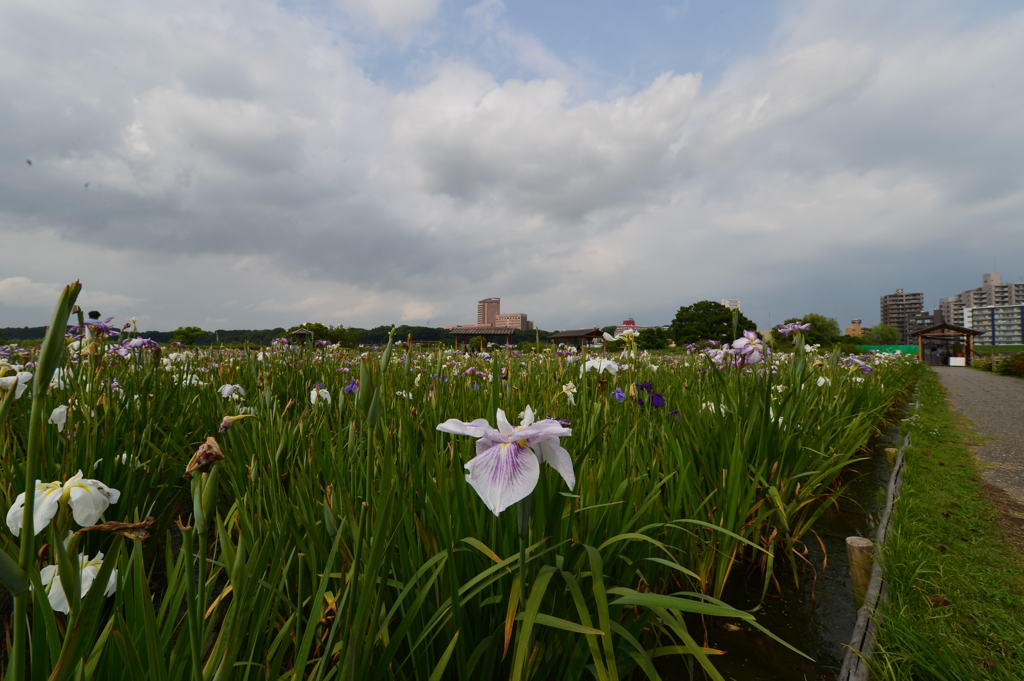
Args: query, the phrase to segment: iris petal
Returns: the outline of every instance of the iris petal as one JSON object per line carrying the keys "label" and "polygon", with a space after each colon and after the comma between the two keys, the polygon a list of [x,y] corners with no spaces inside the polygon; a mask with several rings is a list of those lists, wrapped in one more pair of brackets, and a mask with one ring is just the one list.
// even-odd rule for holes
{"label": "iris petal", "polygon": [[505,412],[501,408],[497,409],[496,421],[499,432],[504,435],[510,435],[514,430],[507,418]]}
{"label": "iris petal", "polygon": [[486,430],[492,430],[486,419],[479,418],[467,423],[456,419],[449,419],[437,426],[437,430],[449,433],[467,435],[478,438],[484,436]]}
{"label": "iris petal", "polygon": [[575,477],[573,465],[569,453],[559,445],[557,440],[546,440],[539,444],[542,460],[548,464],[558,472],[566,483],[571,491],[575,485]]}
{"label": "iris petal", "polygon": [[539,460],[532,450],[514,443],[501,443],[493,446],[464,465],[468,472],[466,479],[482,499],[487,507],[497,516],[509,506],[527,497],[534,489],[539,479]]}

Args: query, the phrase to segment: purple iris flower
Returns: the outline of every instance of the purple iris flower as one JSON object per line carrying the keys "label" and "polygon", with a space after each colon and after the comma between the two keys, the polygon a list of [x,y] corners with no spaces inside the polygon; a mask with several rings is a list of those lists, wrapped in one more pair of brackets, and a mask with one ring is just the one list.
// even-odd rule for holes
{"label": "purple iris flower", "polygon": [[740,353],[744,358],[746,364],[755,364],[761,361],[764,353],[764,349],[763,342],[755,331],[751,331],[745,330],[742,337],[736,340],[732,344],[732,348]]}
{"label": "purple iris flower", "polygon": [[792,333],[806,331],[810,329],[810,323],[792,322],[791,323],[780,325],[777,330],[784,335],[788,335]]}
{"label": "purple iris flower", "polygon": [[[644,382],[636,384],[636,386],[641,395],[636,398],[637,403],[642,405],[648,403],[655,408],[660,408],[664,406],[664,400],[663,396],[656,392],[653,386],[648,380]],[[647,394],[647,401],[643,398],[642,394]]]}
{"label": "purple iris flower", "polygon": [[560,446],[559,438],[571,435],[571,431],[551,418],[535,422],[532,409],[527,405],[520,425],[512,426],[501,409],[497,410],[497,430],[482,418],[467,423],[452,418],[438,425],[437,429],[443,432],[467,435],[478,438],[475,457],[464,465],[467,472],[466,479],[496,517],[500,512],[530,495],[539,481],[541,463],[547,463],[558,472],[571,491],[575,484],[575,474],[569,453]]}
{"label": "purple iris flower", "polygon": [[621,403],[626,399],[626,395],[624,391],[620,388],[616,387],[612,392],[611,390],[611,396]]}
{"label": "purple iris flower", "polygon": [[139,337],[137,337],[124,341],[125,346],[131,349],[140,349],[144,348],[153,349],[159,349],[159,344],[151,339]]}
{"label": "purple iris flower", "polygon": [[353,378],[350,383],[346,385],[343,389],[343,393],[353,393],[357,391],[359,387],[358,381]]}
{"label": "purple iris flower", "polygon": [[840,365],[849,368],[858,368],[862,374],[866,375],[871,373],[874,369],[868,363],[858,358],[851,355],[840,360]]}
{"label": "purple iris flower", "polygon": [[118,336],[119,330],[108,325],[113,319],[113,317],[109,317],[102,322],[93,320],[86,321],[86,325],[91,327],[94,332],[97,333],[104,334],[109,337]]}

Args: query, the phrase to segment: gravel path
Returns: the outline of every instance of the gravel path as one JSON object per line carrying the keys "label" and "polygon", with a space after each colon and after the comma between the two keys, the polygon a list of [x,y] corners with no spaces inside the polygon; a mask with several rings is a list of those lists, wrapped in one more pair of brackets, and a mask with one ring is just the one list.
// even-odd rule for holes
{"label": "gravel path", "polygon": [[981,474],[987,481],[1000,488],[1019,502],[1024,503],[1024,380],[968,368],[952,367],[931,367],[936,371],[948,393],[949,399],[955,410],[972,420],[979,434],[985,438],[984,443],[976,450],[979,458],[986,463]]}

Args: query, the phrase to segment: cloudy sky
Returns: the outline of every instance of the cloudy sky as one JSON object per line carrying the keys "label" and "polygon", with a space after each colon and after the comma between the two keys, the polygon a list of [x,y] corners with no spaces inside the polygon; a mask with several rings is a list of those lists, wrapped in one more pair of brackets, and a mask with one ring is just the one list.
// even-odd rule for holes
{"label": "cloudy sky", "polygon": [[525,312],[546,330],[610,324],[632,315],[641,324],[669,323],[679,306],[704,299],[741,298],[744,312],[762,327],[808,312],[877,323],[879,296],[899,288],[924,292],[930,308],[942,297],[979,285],[982,272],[1001,271],[1005,280],[1024,281],[1024,16],[1020,2],[800,1],[538,0],[179,0],[175,2],[4,0],[0,11],[0,326],[44,324],[61,283],[82,279],[82,304],[151,329],[274,327],[312,321],[365,327],[388,323],[439,325],[474,321],[477,299],[500,295],[504,312]]}

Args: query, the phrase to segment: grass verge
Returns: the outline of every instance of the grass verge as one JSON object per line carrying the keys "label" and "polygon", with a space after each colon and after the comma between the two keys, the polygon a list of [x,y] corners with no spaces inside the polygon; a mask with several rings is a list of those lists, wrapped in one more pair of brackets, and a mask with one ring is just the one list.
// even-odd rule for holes
{"label": "grass verge", "polygon": [[1024,352],[1024,345],[999,345],[995,346],[979,344],[974,346],[975,355],[980,355],[987,356],[997,354],[1010,354]]}
{"label": "grass verge", "polygon": [[1000,527],[1000,513],[978,472],[978,465],[969,448],[979,440],[978,434],[951,411],[936,373],[928,371],[921,377],[919,414],[908,422],[912,439],[902,491],[882,559],[890,598],[883,608],[878,650],[871,661],[872,678],[894,681],[931,679],[957,681],[1021,679],[1024,668],[1024,629],[1019,622],[1024,603],[1024,558]]}

